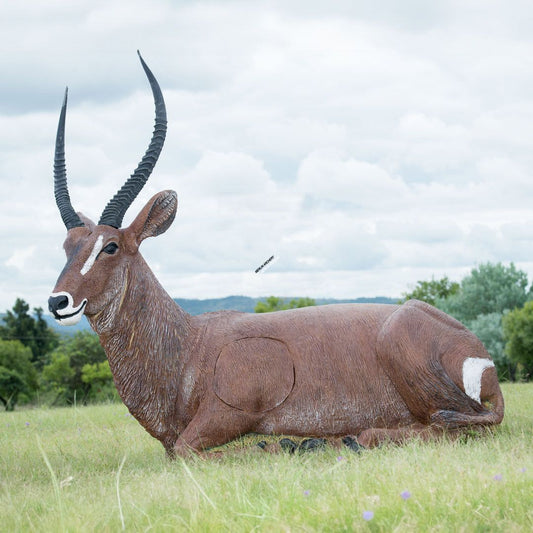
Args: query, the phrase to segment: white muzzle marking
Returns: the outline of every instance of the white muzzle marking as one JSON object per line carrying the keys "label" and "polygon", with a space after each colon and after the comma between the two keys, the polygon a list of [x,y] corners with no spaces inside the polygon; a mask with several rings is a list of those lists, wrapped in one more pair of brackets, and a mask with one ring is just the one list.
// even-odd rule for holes
{"label": "white muzzle marking", "polygon": [[79,306],[75,307],[73,298],[68,292],[62,291],[57,293],[53,293],[50,297],[66,296],[68,300],[68,305],[62,309],[58,310],[54,313],[54,317],[57,322],[62,325],[75,325],[80,321],[87,303],[87,299],[83,299]]}
{"label": "white muzzle marking", "polygon": [[465,392],[467,395],[479,403],[481,403],[480,397],[481,391],[481,381],[484,370],[488,368],[494,367],[494,362],[488,359],[480,358],[465,358],[463,365],[463,381]]}
{"label": "white muzzle marking", "polygon": [[103,247],[103,235],[99,235],[95,243],[92,251],[90,255],[84,264],[80,272],[83,276],[89,272],[93,265],[98,255],[101,251]]}

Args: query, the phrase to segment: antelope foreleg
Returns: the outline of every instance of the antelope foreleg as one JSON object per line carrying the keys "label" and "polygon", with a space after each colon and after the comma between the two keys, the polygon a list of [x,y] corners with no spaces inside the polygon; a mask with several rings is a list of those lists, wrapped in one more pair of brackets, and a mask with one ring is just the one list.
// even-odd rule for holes
{"label": "antelope foreleg", "polygon": [[249,416],[220,402],[216,402],[216,405],[200,408],[196,414],[176,441],[169,455],[171,457],[189,457],[193,455],[199,455],[207,458],[221,455],[222,452],[204,452],[211,448],[223,445],[249,432],[253,422]]}

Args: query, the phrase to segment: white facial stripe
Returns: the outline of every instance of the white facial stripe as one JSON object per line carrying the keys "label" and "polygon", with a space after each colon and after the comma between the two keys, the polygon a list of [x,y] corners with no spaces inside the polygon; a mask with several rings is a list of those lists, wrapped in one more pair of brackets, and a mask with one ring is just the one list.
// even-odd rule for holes
{"label": "white facial stripe", "polygon": [[92,267],[98,255],[103,247],[103,237],[101,234],[97,239],[90,255],[80,271],[81,275],[85,275]]}
{"label": "white facial stripe", "polygon": [[480,397],[481,391],[481,381],[484,370],[495,366],[492,360],[481,358],[466,358],[463,364],[463,382],[466,394],[479,403],[481,403]]}

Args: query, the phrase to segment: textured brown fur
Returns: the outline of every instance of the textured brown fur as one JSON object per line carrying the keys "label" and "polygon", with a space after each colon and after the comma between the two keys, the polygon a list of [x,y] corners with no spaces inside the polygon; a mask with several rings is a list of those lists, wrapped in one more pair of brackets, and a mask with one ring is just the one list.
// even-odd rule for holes
{"label": "textured brown fur", "polygon": [[[498,424],[503,418],[503,401],[494,366],[482,372],[480,403],[466,395],[461,367],[465,358],[491,359],[479,340],[457,321],[423,302],[411,301],[401,306],[387,305],[345,304],[313,307],[262,314],[250,314],[228,311],[189,316],[165,292],[137,249],[145,238],[163,233],[172,223],[178,206],[175,192],[164,191],[154,196],[129,227],[121,230],[82,219],[86,226],[70,229],[65,244],[67,262],[53,293],[68,293],[76,305],[86,298],[85,312],[108,357],[117,390],[132,414],[151,435],[160,440],[170,456],[187,454],[223,444],[249,432],[320,437],[356,436],[365,447],[389,440],[397,443],[415,435],[425,439],[467,427]],[[83,275],[79,274],[100,234],[104,244],[115,242],[119,250],[112,255],[100,253],[90,271]]]}

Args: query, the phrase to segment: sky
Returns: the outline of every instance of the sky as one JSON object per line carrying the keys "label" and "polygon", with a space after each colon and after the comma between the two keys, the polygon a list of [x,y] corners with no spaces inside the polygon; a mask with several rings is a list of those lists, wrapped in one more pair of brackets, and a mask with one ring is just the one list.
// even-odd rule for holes
{"label": "sky", "polygon": [[[179,207],[175,222],[165,234],[143,242],[141,252],[172,298],[213,298],[231,295],[264,296],[305,296],[319,298],[396,297],[414,288],[418,281],[444,277],[459,281],[475,267],[486,262],[514,263],[533,279],[533,3],[529,1],[460,0],[344,1],[289,0],[197,1],[143,0],[0,0],[0,311],[11,308],[17,296],[43,309],[66,260],[62,247],[66,232],[54,201],[52,171],[55,136],[65,85],[70,89],[65,139],[70,196],[75,209],[94,219],[134,169],[147,148],[153,125],[153,99],[136,53],[138,48],[158,79],[166,101],[169,124],[166,143],[155,171],[123,220],[127,227],[153,194],[163,189],[177,190]],[[254,271],[273,255],[275,259],[260,272]]]}

